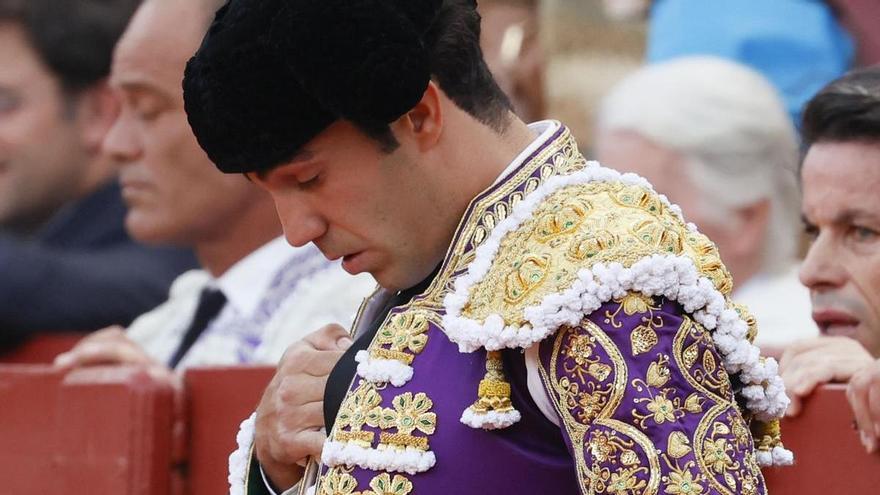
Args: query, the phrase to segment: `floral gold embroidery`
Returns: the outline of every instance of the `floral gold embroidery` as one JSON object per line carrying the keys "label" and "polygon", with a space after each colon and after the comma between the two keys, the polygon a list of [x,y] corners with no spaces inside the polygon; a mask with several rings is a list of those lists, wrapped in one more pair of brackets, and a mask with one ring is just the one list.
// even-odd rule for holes
{"label": "floral gold embroidery", "polygon": [[396,396],[392,402],[393,410],[384,408],[380,425],[381,429],[396,428],[400,433],[409,434],[416,430],[426,434],[433,434],[436,427],[436,413],[428,412],[433,406],[433,402],[423,393],[418,393],[414,396],[410,391]]}
{"label": "floral gold embroidery", "polygon": [[699,482],[703,479],[701,475],[694,476],[688,469],[694,463],[690,462],[681,469],[673,469],[668,476],[664,476],[663,480],[666,484],[665,489],[666,493],[672,495],[696,495],[703,494],[704,490],[703,485]]}
{"label": "floral gold embroidery", "polygon": [[320,491],[321,495],[354,495],[357,487],[357,482],[355,478],[349,474],[345,472],[342,468],[334,467],[327,472],[322,478],[321,487]]}
{"label": "floral gold embroidery", "polygon": [[[381,404],[382,399],[375,386],[375,385],[362,379],[356,389],[348,394],[339,411],[336,422],[337,440],[342,441],[352,440],[362,444],[368,444],[373,440],[372,432],[361,432],[361,428],[366,424],[370,423],[369,417],[373,409]],[[341,431],[347,427],[349,432]]]}
{"label": "floral gold embroidery", "polygon": [[382,473],[371,480],[369,485],[372,490],[366,490],[360,495],[408,495],[413,489],[413,484],[405,477],[401,475],[396,475],[392,478],[388,473]]}
{"label": "floral gold embroidery", "polygon": [[376,344],[390,346],[386,348],[375,348],[370,351],[374,357],[398,360],[411,365],[415,355],[419,354],[426,346],[428,338],[426,333],[429,327],[428,321],[425,315],[414,311],[409,311],[392,316],[387,324],[382,326],[378,332],[375,340]]}

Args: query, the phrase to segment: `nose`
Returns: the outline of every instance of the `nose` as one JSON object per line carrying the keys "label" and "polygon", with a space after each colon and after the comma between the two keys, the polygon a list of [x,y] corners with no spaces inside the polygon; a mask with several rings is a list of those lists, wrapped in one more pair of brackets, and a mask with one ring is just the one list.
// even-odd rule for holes
{"label": "nose", "polygon": [[102,143],[103,150],[118,163],[125,163],[133,161],[137,159],[142,155],[143,149],[136,129],[135,128],[136,124],[131,117],[129,112],[123,107],[104,139]]}
{"label": "nose", "polygon": [[325,235],[328,229],[328,224],[319,211],[311,205],[311,203],[302,191],[288,180],[278,174],[274,170],[264,174],[248,174],[248,178],[271,195],[275,204],[277,214],[281,222],[285,236],[289,244],[296,247],[301,247],[311,242],[316,242]]}
{"label": "nose", "polygon": [[799,275],[801,283],[813,291],[839,287],[846,282],[846,271],[843,265],[842,260],[834,245],[834,241],[828,233],[821,233],[811,245],[800,268]]}

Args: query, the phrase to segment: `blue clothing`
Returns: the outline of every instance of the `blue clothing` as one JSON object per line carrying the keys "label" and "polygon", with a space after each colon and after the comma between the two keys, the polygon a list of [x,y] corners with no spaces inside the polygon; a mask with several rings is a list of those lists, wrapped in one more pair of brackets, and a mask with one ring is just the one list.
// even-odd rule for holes
{"label": "blue clothing", "polygon": [[794,122],[799,128],[801,108],[819,89],[848,70],[854,60],[854,47],[852,39],[839,23],[830,7],[824,2],[817,0],[741,0],[716,1],[695,0],[656,0],[652,7],[647,47],[647,62],[652,63],[688,55],[716,55],[748,65],[768,78],[781,93]]}
{"label": "blue clothing", "polygon": [[136,317],[163,302],[167,297],[169,285],[182,272],[198,265],[190,250],[150,247],[138,244],[129,237],[124,227],[125,207],[122,201],[118,184],[113,181],[82,200],[66,207],[52,218],[32,239],[24,240],[0,231],[0,349],[7,349],[38,332],[65,331],[91,331],[115,324],[127,325]]}

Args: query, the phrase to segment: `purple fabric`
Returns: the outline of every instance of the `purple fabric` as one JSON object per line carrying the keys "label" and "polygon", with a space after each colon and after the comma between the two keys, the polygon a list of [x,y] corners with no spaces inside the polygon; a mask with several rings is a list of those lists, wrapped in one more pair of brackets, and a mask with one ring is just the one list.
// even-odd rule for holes
{"label": "purple fabric", "polygon": [[[596,472],[585,481],[585,493],[590,485],[598,493],[603,493],[617,481],[636,485],[648,483],[653,470],[637,470],[626,477],[626,462],[621,462],[621,454],[628,449],[638,455],[636,468],[650,466],[645,449],[614,420],[636,428],[660,454],[658,465],[663,480],[668,478],[673,469],[690,473],[703,490],[693,493],[712,494],[744,493],[765,494],[764,481],[753,459],[747,459],[753,449],[752,437],[733,402],[729,379],[708,334],[699,326],[679,334],[684,312],[677,303],[657,299],[654,310],[627,314],[620,303],[609,302],[587,317],[613,344],[607,347],[584,324],[578,327],[561,329],[557,335],[540,343],[540,364],[548,373],[577,386],[564,393],[545,383],[547,392],[569,412],[571,419],[565,431],[569,446],[583,451],[586,469]],[[649,326],[657,335],[657,343],[648,351],[633,355],[631,337],[634,331]],[[615,377],[625,373],[623,396],[615,408],[609,400],[602,404],[603,393],[615,388]],[[647,370],[658,361],[668,369],[667,381],[659,386],[650,386]],[[660,421],[647,406],[658,396],[669,398],[672,409]],[[670,437],[675,431],[679,438],[686,438],[689,452],[680,456],[670,456]],[[697,451],[707,452],[720,445],[724,454],[698,460]],[[691,395],[696,394],[700,412],[688,412],[684,406]],[[591,367],[598,369],[605,364],[611,372],[606,376],[579,371]],[[559,352],[555,367],[551,361],[555,347]],[[592,346],[584,346],[584,339],[595,339]],[[683,359],[684,350],[690,350],[691,359]],[[619,351],[617,363],[612,356],[615,349]],[[664,493],[665,481],[660,484],[660,493]],[[604,480],[600,473],[607,469]],[[597,416],[609,419],[596,421]]]}
{"label": "purple fabric", "polygon": [[[514,400],[523,417],[519,423],[507,429],[491,431],[473,429],[459,422],[462,412],[476,400],[477,385],[485,373],[485,352],[462,354],[437,326],[431,324],[427,346],[413,363],[415,372],[411,381],[398,388],[389,384],[381,393],[385,406],[398,394],[425,392],[433,402],[433,409],[438,419],[435,433],[429,436],[430,448],[436,455],[437,463],[431,470],[415,475],[405,475],[414,485],[413,494],[425,495],[518,493],[578,494],[573,465],[558,428],[543,417],[529,397],[526,387],[525,366],[521,352],[511,351],[505,357],[505,364],[511,365],[507,375],[514,384]],[[367,489],[370,480],[379,472],[357,468],[351,474],[358,480],[359,490]],[[364,426],[363,430],[375,432],[378,439],[379,429]],[[417,436],[424,436],[419,432],[413,432]]]}

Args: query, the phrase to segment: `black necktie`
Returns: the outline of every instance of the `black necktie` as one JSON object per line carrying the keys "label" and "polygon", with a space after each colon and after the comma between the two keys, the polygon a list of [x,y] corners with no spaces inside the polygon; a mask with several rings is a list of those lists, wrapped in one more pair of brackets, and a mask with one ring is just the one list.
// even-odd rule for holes
{"label": "black necktie", "polygon": [[211,321],[217,316],[224,306],[226,302],[226,298],[220,290],[212,288],[205,288],[202,292],[192,321],[185,333],[178,348],[169,362],[169,367],[175,368],[206,328]]}

